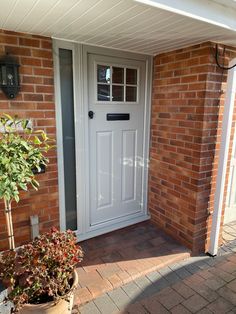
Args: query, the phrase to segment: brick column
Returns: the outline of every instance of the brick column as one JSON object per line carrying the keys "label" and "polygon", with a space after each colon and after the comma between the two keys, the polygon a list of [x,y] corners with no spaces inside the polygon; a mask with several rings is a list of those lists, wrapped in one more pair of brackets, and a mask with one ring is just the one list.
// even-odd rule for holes
{"label": "brick column", "polygon": [[[156,56],[154,62],[154,72],[152,106],[152,115],[149,188],[149,205],[152,221],[192,250],[196,252],[207,250],[207,243],[209,236],[217,167],[218,150],[221,131],[221,125],[223,101],[223,92],[227,72],[220,69],[215,65],[214,50],[215,44],[209,42]],[[236,50],[228,50],[224,58],[226,62]]]}

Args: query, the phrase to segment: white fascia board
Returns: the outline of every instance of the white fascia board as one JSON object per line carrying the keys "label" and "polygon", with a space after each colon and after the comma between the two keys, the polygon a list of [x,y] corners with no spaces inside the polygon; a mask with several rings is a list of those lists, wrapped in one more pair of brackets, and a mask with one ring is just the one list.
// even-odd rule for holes
{"label": "white fascia board", "polygon": [[232,7],[226,6],[226,4],[222,5],[214,1],[210,0],[178,0],[180,1],[172,0],[134,0],[134,1],[150,6],[165,10],[191,18],[198,20],[230,30],[236,31],[236,10]]}

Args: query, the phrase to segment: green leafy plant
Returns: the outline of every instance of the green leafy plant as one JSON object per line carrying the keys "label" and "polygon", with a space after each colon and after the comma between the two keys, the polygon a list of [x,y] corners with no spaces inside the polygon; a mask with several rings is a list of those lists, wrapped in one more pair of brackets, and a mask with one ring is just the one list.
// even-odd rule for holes
{"label": "green leafy plant", "polygon": [[40,185],[35,178],[34,170],[36,169],[40,171],[42,165],[46,166],[49,161],[45,155],[52,146],[50,145],[51,141],[43,130],[34,131],[30,126],[29,120],[25,119],[19,119],[6,114],[0,117],[0,199],[4,199],[5,208],[5,212],[10,250],[15,248],[11,208],[13,199],[18,203],[20,199],[20,190],[27,191],[31,185],[36,191]]}
{"label": "green leafy plant", "polygon": [[57,302],[61,297],[65,296],[71,289],[73,282],[73,272],[76,266],[81,262],[83,255],[81,247],[76,244],[77,240],[74,232],[70,231],[61,232],[54,228],[50,232],[43,234],[36,238],[31,242],[21,247],[15,251],[11,250],[5,251],[0,258],[0,279],[9,287],[11,291],[7,299],[12,301],[14,305],[14,311],[18,311],[25,303],[35,304],[39,304],[51,301]]}

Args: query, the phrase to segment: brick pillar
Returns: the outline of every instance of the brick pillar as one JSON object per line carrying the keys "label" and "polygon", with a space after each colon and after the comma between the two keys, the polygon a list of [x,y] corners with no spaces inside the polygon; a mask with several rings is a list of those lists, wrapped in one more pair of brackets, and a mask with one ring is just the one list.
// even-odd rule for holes
{"label": "brick pillar", "polygon": [[[215,63],[214,52],[215,44],[208,42],[156,56],[154,62],[154,72],[152,106],[152,115],[149,187],[149,208],[153,222],[191,249],[195,253],[206,250],[211,226],[211,213],[213,209],[213,202],[220,135],[223,104],[223,90],[228,73],[219,69]],[[232,57],[233,51],[228,49],[225,57],[226,65],[228,59]]]}

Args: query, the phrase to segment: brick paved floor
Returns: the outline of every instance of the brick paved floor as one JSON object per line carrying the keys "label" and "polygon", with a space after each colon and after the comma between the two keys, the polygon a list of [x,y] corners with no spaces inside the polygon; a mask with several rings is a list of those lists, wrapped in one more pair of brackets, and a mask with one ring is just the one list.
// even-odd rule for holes
{"label": "brick paved floor", "polygon": [[222,238],[224,246],[225,247],[235,247],[236,245],[236,221],[232,221],[234,222],[229,223],[225,225],[224,224]]}
{"label": "brick paved floor", "polygon": [[228,313],[229,314],[236,313],[236,249],[235,238],[225,241],[225,245],[219,250],[219,255],[215,258],[204,255],[196,257],[192,257],[186,260],[173,263],[163,268],[150,272],[123,285],[99,296],[94,300],[80,306],[77,303],[74,307],[73,313],[88,314],[110,314],[114,313],[157,314],[173,313],[174,314],[196,313],[203,314],[213,313],[220,314]]}
{"label": "brick paved floor", "polygon": [[91,300],[106,292],[110,291],[130,282],[135,279],[175,262],[188,258],[190,254],[189,250],[179,245],[171,238],[160,231],[149,222],[145,222],[104,235],[88,240],[80,242],[85,252],[84,260],[81,267],[78,268],[79,282],[79,287],[76,291],[75,298],[76,304],[82,304]]}

